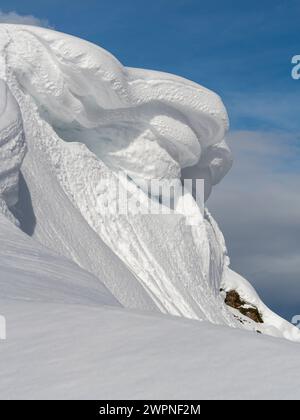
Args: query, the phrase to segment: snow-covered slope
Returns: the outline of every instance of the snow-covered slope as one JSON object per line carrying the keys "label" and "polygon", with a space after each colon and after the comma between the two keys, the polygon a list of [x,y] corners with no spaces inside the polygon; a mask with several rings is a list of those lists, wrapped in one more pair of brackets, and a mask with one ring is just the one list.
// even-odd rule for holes
{"label": "snow-covered slope", "polygon": [[214,326],[210,323],[179,319],[174,317],[132,311],[124,309],[97,278],[84,271],[70,261],[47,249],[23,233],[2,215],[0,215],[0,314],[6,317],[6,341],[0,340],[0,399],[132,399],[136,398],[159,399],[191,399],[265,399],[300,398],[298,346],[283,340],[251,334],[245,331]]}
{"label": "snow-covered slope", "polygon": [[[125,307],[166,313],[238,327],[240,324],[225,304],[219,290],[228,277],[228,259],[223,235],[207,210],[203,215],[192,194],[188,190],[178,203],[175,215],[125,215],[112,211],[117,200],[116,186],[121,185],[122,194],[138,185],[142,206],[147,206],[151,200],[144,190],[144,182],[153,179],[172,180],[175,186],[180,186],[182,178],[205,178],[206,197],[229,169],[232,162],[230,152],[224,139],[228,124],[226,111],[219,97],[210,91],[194,83],[173,75],[146,70],[126,68],[108,52],[86,41],[45,29],[16,25],[0,25],[0,77],[7,83],[21,110],[28,151],[22,166],[20,202],[12,209],[23,230],[40,242],[65,257],[69,258],[101,280],[117,300]],[[298,340],[299,331],[287,323],[280,323],[276,315],[266,317],[265,332]],[[196,221],[192,226],[185,222],[191,213]]]}
{"label": "snow-covered slope", "polygon": [[[0,289],[2,302],[7,300],[26,301],[61,303],[66,304],[107,305],[121,307],[119,303],[103,284],[101,280],[88,273],[69,260],[44,247],[26,235],[0,214]],[[0,305],[0,314],[5,314],[2,307]]]}
{"label": "snow-covered slope", "polygon": [[151,399],[300,399],[299,375],[300,363],[298,346],[288,341],[211,324],[161,315],[142,314],[123,309],[98,306],[72,305],[4,300],[0,299],[0,310],[6,314],[8,339],[0,344],[1,351],[0,364],[0,398],[30,399]]}

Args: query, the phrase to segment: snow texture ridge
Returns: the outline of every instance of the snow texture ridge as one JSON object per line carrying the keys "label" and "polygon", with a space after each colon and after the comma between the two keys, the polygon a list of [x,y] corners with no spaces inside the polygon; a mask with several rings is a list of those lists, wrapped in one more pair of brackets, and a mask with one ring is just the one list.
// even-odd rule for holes
{"label": "snow texture ridge", "polygon": [[11,220],[16,222],[13,216],[8,208],[12,206],[18,201],[19,170],[25,154],[26,149],[21,114],[18,104],[7,85],[4,81],[0,79],[0,164],[0,206],[1,212],[6,214]]}

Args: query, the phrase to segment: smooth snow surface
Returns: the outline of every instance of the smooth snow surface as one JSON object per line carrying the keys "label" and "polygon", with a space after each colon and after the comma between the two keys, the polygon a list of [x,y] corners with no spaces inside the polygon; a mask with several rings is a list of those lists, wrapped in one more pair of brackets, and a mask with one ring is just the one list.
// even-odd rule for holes
{"label": "smooth snow surface", "polygon": [[[85,271],[84,271],[71,261],[59,256],[50,250],[44,247],[26,235],[4,217],[0,213],[0,287],[2,300],[16,300],[48,302],[68,304],[104,305],[121,306],[115,298],[97,278]],[[1,305],[0,307],[0,313],[3,312]]]}
{"label": "smooth snow surface", "polygon": [[[10,112],[2,111],[0,139],[0,211],[21,226],[22,230],[44,246],[71,260],[102,282],[113,298],[126,308],[171,314],[236,327],[257,329],[256,325],[241,325],[224,302],[219,290],[224,283],[230,284],[229,263],[224,238],[216,223],[206,209],[204,217],[191,193],[186,192],[177,209],[190,209],[196,217],[196,225],[191,226],[186,223],[187,213],[171,215],[123,215],[103,210],[113,207],[117,199],[115,186],[121,182],[123,190],[131,190],[137,183],[144,205],[151,200],[144,192],[140,180],[171,179],[175,186],[180,184],[182,178],[204,178],[207,198],[215,184],[219,182],[231,167],[232,157],[225,140],[228,123],[226,111],[220,98],[208,89],[176,76],[159,72],[123,67],[120,62],[105,50],[88,42],[47,29],[18,25],[2,24],[0,28],[0,73],[2,98],[7,95]],[[263,311],[266,315],[264,332],[300,341],[300,333],[295,327],[282,321],[270,311]],[[19,202],[15,206],[18,171],[25,151],[24,137],[28,150],[21,169]],[[15,127],[9,137],[15,142],[6,154],[6,127]],[[12,174],[7,182],[7,165]],[[251,297],[260,302],[256,295],[250,291]]]}
{"label": "smooth snow surface", "polygon": [[0,375],[0,398],[43,399],[233,399],[300,399],[299,377],[300,363],[298,346],[291,342],[222,326],[215,326],[209,323],[186,320],[160,315],[147,315],[116,308],[14,301],[0,300],[0,308],[7,316],[7,342],[1,342]]}

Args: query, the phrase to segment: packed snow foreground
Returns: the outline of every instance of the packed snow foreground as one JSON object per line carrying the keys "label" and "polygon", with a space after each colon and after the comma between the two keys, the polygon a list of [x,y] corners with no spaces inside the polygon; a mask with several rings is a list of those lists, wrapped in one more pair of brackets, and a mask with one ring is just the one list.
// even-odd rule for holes
{"label": "packed snow foreground", "polygon": [[[169,180],[176,189],[186,179],[204,179],[206,199],[231,167],[232,159],[225,140],[228,123],[226,111],[219,97],[203,87],[182,78],[165,73],[125,67],[108,52],[88,42],[50,30],[28,26],[1,24],[0,32],[0,314],[7,318],[7,341],[0,341],[0,397],[153,397],[287,397],[300,393],[294,373],[299,367],[297,345],[283,340],[264,337],[270,335],[300,342],[299,330],[269,310],[246,280],[231,270],[223,236],[208,210],[201,212],[192,190],[185,190],[173,214],[125,214],[107,211],[115,206],[119,194],[138,196],[142,207],[160,198],[148,194],[144,186],[153,179]],[[263,390],[256,384],[269,380],[269,388]],[[229,304],[233,296],[238,296],[239,305]],[[271,386],[274,379],[281,384],[276,390]],[[248,314],[252,311],[258,314],[259,322]],[[186,223],[191,212],[195,223]],[[291,379],[284,378],[287,369]],[[234,385],[229,375],[235,375]]]}

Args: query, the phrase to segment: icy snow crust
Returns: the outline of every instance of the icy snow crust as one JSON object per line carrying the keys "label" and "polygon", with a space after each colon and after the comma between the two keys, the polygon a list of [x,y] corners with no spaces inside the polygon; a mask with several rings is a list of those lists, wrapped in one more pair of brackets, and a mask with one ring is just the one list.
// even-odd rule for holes
{"label": "icy snow crust", "polygon": [[[228,273],[228,257],[222,233],[208,212],[203,217],[190,193],[186,193],[183,200],[197,212],[198,222],[197,226],[187,226],[184,216],[143,215],[127,216],[104,213],[105,203],[112,207],[117,199],[114,186],[128,175],[133,179],[174,179],[179,184],[181,178],[205,178],[206,196],[232,166],[231,154],[224,139],[228,124],[226,111],[219,97],[201,86],[176,76],[154,71],[126,68],[110,54],[101,48],[82,40],[46,29],[16,25],[0,25],[0,77],[5,80],[21,108],[28,151],[22,167],[23,176],[29,191],[34,219],[26,214],[26,224],[31,226],[34,238],[72,260],[101,279],[118,301],[125,307],[156,311],[233,326],[240,325],[225,305],[219,291]],[[283,326],[278,321],[279,317],[273,314],[269,318],[264,331],[296,340],[300,332],[287,323]],[[22,216],[27,211],[21,198],[19,205]],[[144,203],[150,199],[145,194]]]}

